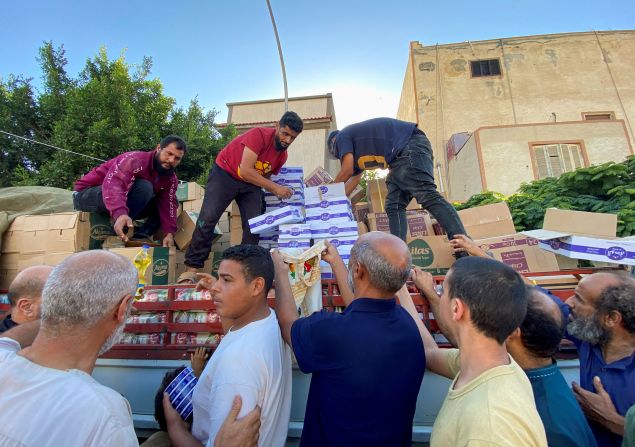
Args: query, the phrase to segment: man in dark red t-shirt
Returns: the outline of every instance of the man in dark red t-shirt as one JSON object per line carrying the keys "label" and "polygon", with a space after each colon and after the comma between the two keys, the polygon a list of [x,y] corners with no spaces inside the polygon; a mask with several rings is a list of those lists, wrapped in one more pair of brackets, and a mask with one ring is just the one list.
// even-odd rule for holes
{"label": "man in dark red t-shirt", "polygon": [[263,213],[262,188],[283,199],[291,197],[293,192],[290,188],[279,185],[268,179],[273,174],[278,174],[287,159],[287,148],[303,130],[303,120],[294,112],[289,111],[285,113],[274,128],[256,127],[232,140],[218,155],[208,177],[203,204],[192,239],[185,256],[186,272],[179,278],[179,282],[186,280],[195,280],[195,272],[202,267],[210,252],[214,229],[223,212],[235,199],[240,211],[243,233],[242,244],[257,244],[260,236],[250,233],[248,220]]}

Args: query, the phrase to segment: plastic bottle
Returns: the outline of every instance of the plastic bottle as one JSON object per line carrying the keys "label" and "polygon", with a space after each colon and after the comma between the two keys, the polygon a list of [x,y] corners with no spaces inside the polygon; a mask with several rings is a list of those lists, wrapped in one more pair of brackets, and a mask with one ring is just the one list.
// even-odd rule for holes
{"label": "plastic bottle", "polygon": [[149,253],[149,245],[143,245],[141,250],[137,254],[134,259],[133,262],[138,272],[138,286],[135,298],[138,299],[142,296],[145,284],[145,277],[146,271],[148,267],[151,263],[152,259]]}

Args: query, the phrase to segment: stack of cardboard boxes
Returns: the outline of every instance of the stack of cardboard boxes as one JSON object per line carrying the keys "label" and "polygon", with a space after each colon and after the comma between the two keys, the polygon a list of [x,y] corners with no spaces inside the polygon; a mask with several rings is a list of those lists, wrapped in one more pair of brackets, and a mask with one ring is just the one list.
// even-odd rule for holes
{"label": "stack of cardboard boxes", "polygon": [[[108,216],[84,212],[67,212],[42,215],[26,215],[17,217],[2,238],[2,247],[0,255],[0,289],[6,289],[19,271],[30,266],[40,264],[57,265],[73,253],[90,249],[100,249],[106,238],[114,235]],[[152,263],[146,274],[147,284],[166,285],[174,281],[174,262],[175,250],[161,247],[151,249]],[[138,247],[115,249],[119,253],[131,259],[140,251]]]}

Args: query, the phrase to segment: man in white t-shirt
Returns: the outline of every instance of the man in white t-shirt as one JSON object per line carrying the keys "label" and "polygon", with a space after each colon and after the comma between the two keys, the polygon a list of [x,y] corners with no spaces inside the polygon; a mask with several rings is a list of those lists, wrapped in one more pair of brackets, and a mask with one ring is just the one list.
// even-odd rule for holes
{"label": "man in white t-shirt", "polygon": [[235,395],[241,395],[243,404],[240,416],[258,406],[262,409],[258,446],[284,446],[287,436],[291,402],[291,363],[290,350],[282,339],[275,313],[269,308],[266,298],[274,279],[274,266],[270,255],[264,248],[253,245],[239,245],[225,251],[218,269],[219,279],[212,283],[203,280],[198,286],[210,290],[218,314],[225,320],[231,320],[231,326],[206,366],[193,393],[193,422],[190,434],[185,425],[168,421],[168,429],[173,445],[212,445],[223,420],[230,410]]}
{"label": "man in white t-shirt", "polygon": [[0,340],[0,444],[6,446],[81,445],[86,446],[138,446],[133,426],[129,404],[119,393],[96,382],[91,376],[97,356],[108,350],[120,335],[130,310],[137,283],[137,272],[131,262],[122,257],[106,251],[96,250],[76,254],[66,259],[51,272],[42,294],[40,330],[29,347],[27,331],[35,332],[38,328],[21,325],[5,333]]}

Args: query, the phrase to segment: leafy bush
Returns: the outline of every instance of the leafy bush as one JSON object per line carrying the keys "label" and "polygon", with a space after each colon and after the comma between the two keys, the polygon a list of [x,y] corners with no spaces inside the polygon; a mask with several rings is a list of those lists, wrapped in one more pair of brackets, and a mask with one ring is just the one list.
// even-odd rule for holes
{"label": "leafy bush", "polygon": [[518,192],[508,197],[499,193],[488,191],[474,195],[464,204],[454,204],[457,210],[504,201],[508,204],[517,231],[521,231],[542,228],[545,210],[550,207],[582,211],[617,214],[618,220],[617,235],[623,237],[635,234],[635,156],[631,156],[621,163],[610,162],[565,173],[557,178],[547,178],[523,184],[519,187]]}

